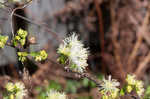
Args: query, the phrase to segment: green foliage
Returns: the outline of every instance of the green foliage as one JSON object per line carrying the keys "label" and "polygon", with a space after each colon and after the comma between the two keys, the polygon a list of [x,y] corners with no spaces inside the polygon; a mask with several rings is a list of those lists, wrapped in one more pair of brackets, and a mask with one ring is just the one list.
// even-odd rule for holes
{"label": "green foliage", "polygon": [[121,88],[120,92],[120,96],[124,96],[125,94],[125,88]]}
{"label": "green foliage", "polygon": [[[77,93],[78,89],[83,88],[93,88],[97,86],[91,81],[86,78],[83,79],[79,81],[71,80],[67,80],[66,87],[65,85],[64,91],[67,93]],[[52,89],[56,90],[57,91],[62,91],[63,90],[62,85],[55,81],[51,80],[49,81],[49,85],[45,87],[37,87],[36,90],[39,94],[40,95],[36,98],[39,99],[45,99],[46,95],[46,92]],[[90,96],[86,96],[88,97],[83,98],[85,97],[79,97],[76,99],[92,99],[92,97]]]}
{"label": "green foliage", "polygon": [[82,81],[82,85],[85,87],[88,87],[92,88],[96,87],[96,84],[88,79],[86,78],[85,77]]}
{"label": "green foliage", "polygon": [[57,60],[60,64],[66,64],[67,59],[68,59],[66,55],[61,54]]}
{"label": "green foliage", "polygon": [[40,87],[41,86],[36,87],[36,90],[39,94],[37,98],[38,99],[45,99],[46,95],[47,97],[47,92],[52,89],[56,90],[57,91],[61,91],[62,89],[62,87],[58,82],[51,80],[49,81],[49,85],[44,88]]}
{"label": "green foliage", "polygon": [[65,91],[69,93],[76,93],[78,88],[82,85],[79,83],[79,82],[71,80],[68,80],[66,86]]}
{"label": "green foliage", "polygon": [[150,99],[150,84],[146,89],[144,97],[144,99]]}
{"label": "green foliage", "polygon": [[4,48],[5,45],[8,39],[8,36],[4,36],[0,35],[0,48]]}
{"label": "green foliage", "polygon": [[62,89],[62,87],[58,82],[51,80],[47,88],[47,90],[54,89],[57,91],[61,91]]}

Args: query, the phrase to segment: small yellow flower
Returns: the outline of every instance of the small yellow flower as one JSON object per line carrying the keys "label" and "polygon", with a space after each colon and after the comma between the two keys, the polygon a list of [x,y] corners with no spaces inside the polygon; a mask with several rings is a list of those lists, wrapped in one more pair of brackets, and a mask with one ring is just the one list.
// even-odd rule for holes
{"label": "small yellow flower", "polygon": [[7,83],[6,88],[5,86],[6,89],[9,93],[8,97],[11,99],[23,99],[23,97],[27,95],[27,90],[25,88],[24,84],[21,82],[16,82],[15,84],[11,83]]}
{"label": "small yellow flower", "polygon": [[39,53],[38,51],[36,56],[35,54],[35,61],[39,61],[46,60],[48,56],[48,55],[45,50],[41,50]]}
{"label": "small yellow flower", "polygon": [[20,36],[16,36],[15,38],[16,40],[20,40],[21,39]]}
{"label": "small yellow flower", "polygon": [[18,52],[17,55],[18,53],[19,61],[23,62],[26,61],[27,58],[25,58],[29,55],[28,54],[27,52]]}
{"label": "small yellow flower", "polygon": [[128,85],[127,87],[127,91],[129,94],[132,90],[133,89],[131,85]]}
{"label": "small yellow flower", "polygon": [[0,48],[4,48],[5,44],[7,43],[8,37],[9,36],[4,36],[0,35]]}
{"label": "small yellow flower", "polygon": [[24,46],[26,42],[26,38],[28,34],[28,32],[22,29],[20,29],[17,31],[17,35],[15,35],[15,39],[14,37],[13,42],[14,46],[18,46],[19,42],[22,46]]}
{"label": "small yellow flower", "polygon": [[41,61],[42,59],[43,58],[39,55],[38,54],[35,58],[35,61]]}
{"label": "small yellow flower", "polygon": [[9,83],[11,82],[7,83],[7,84],[5,88],[9,91],[11,92],[14,91],[14,87],[16,87],[12,84],[14,83]]}
{"label": "small yellow flower", "polygon": [[135,85],[136,82],[135,77],[137,76],[133,75],[130,75],[128,74],[126,79],[127,83],[131,85]]}
{"label": "small yellow flower", "polygon": [[128,74],[126,79],[127,85],[128,83],[127,88],[127,92],[129,92],[129,93],[133,90],[135,90],[139,97],[141,97],[144,92],[144,85],[142,81],[138,80],[136,80],[136,76],[134,75],[130,75]]}
{"label": "small yellow flower", "polygon": [[48,55],[45,50],[41,50],[43,51],[40,51],[40,56],[41,54],[42,60],[43,60],[47,59]]}

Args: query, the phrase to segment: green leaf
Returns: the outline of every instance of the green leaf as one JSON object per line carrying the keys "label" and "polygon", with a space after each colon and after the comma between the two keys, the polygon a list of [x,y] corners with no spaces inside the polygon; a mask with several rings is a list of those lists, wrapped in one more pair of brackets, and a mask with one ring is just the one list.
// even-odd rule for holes
{"label": "green leaf", "polygon": [[68,57],[62,54],[61,54],[58,59],[57,61],[61,64],[66,64],[66,62],[68,58]]}
{"label": "green leaf", "polygon": [[52,89],[59,91],[62,90],[62,86],[57,82],[52,80],[50,82],[47,90]]}
{"label": "green leaf", "polygon": [[85,77],[82,81],[82,83],[84,87],[88,87],[89,85],[89,80],[86,78]]}
{"label": "green leaf", "polygon": [[76,81],[70,80],[68,80],[67,83],[67,85],[65,89],[66,92],[75,93],[77,92],[77,88],[78,88],[82,85]]}
{"label": "green leaf", "polygon": [[120,95],[123,96],[125,95],[125,89],[123,87],[120,91]]}

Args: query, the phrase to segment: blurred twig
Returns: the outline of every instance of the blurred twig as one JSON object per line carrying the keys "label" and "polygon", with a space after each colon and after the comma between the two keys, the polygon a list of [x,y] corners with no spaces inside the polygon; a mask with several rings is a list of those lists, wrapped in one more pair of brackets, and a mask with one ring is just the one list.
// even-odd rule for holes
{"label": "blurred twig", "polygon": [[[73,71],[70,69],[66,67],[64,69],[68,72],[76,74],[80,77],[78,78],[85,78],[89,79],[89,80],[94,82],[97,86],[97,87],[101,87],[101,85],[100,81],[94,78],[93,77],[91,74],[87,73],[81,73]],[[50,62],[59,66],[63,66],[60,64],[59,64],[56,62],[50,59],[47,60],[50,61]]]}
{"label": "blurred twig", "polygon": [[114,54],[117,64],[117,66],[120,72],[122,80],[123,78],[124,80],[125,74],[125,70],[124,72],[123,66],[121,60],[121,58],[119,54],[120,50],[119,52],[120,46],[120,45],[117,41],[117,36],[116,38],[117,35],[116,34],[118,33],[118,29],[117,26],[118,28],[115,18],[115,12],[114,3],[113,5],[114,0],[111,0],[110,5],[111,16],[111,20],[112,24],[111,22],[112,26],[112,34],[113,32],[112,37],[112,41],[114,48],[113,52],[114,50]]}
{"label": "blurred twig", "polygon": [[[49,28],[48,29],[48,25],[46,23],[40,22],[36,22],[26,17],[19,15],[15,13],[13,15],[22,19],[28,22],[29,23],[33,24],[39,27],[43,27],[47,32],[51,33],[54,38],[59,42],[61,42],[61,38],[58,34],[57,36],[57,33],[53,31]],[[10,9],[7,10],[2,8],[0,8],[1,9],[3,9],[3,11],[8,12],[8,13],[13,11],[13,9],[9,6],[5,4],[0,2],[0,4]]]}
{"label": "blurred twig", "polygon": [[144,20],[141,27],[139,29],[137,34],[138,36],[137,35],[137,40],[133,49],[131,53],[131,54],[128,59],[128,64],[127,62],[128,66],[127,71],[130,72],[132,72],[132,63],[136,57],[138,50],[142,42],[143,38],[143,34],[146,32],[147,26],[149,22],[150,12],[149,13],[150,9],[150,4],[149,6],[145,16]]}
{"label": "blurred twig", "polygon": [[[94,2],[96,9],[98,17],[99,27],[99,34],[100,44],[101,50],[102,62],[102,66],[103,68],[101,69],[104,69],[105,72],[104,64],[104,60],[103,58],[104,56],[105,46],[104,33],[103,20],[101,7],[100,9],[99,4],[97,0],[94,0]],[[102,0],[101,1],[102,3]]]}
{"label": "blurred twig", "polygon": [[[94,82],[95,83],[97,87],[101,89],[101,85],[102,81],[98,80],[93,77],[94,76],[88,73],[81,73],[73,71],[70,69],[66,67],[64,69],[68,72],[76,74],[80,77],[78,78],[85,78],[89,79],[89,80]],[[59,66],[63,66],[60,64],[59,64],[56,62],[50,59],[47,60],[54,64]],[[132,98],[130,99],[139,99],[139,98],[131,94],[127,94]],[[125,95],[126,95],[126,94],[125,93]]]}
{"label": "blurred twig", "polygon": [[27,7],[32,1],[33,0],[30,0],[22,6],[20,6],[16,8],[12,9],[11,16],[11,23],[12,35],[14,38],[14,31],[15,33],[13,23],[14,22],[13,19],[14,14],[16,10],[23,9]]}
{"label": "blurred twig", "polygon": [[147,68],[145,67],[149,65],[147,65],[150,61],[150,51],[148,54],[138,66],[135,72],[133,73],[136,74],[138,78],[140,78],[144,72],[144,70]]}

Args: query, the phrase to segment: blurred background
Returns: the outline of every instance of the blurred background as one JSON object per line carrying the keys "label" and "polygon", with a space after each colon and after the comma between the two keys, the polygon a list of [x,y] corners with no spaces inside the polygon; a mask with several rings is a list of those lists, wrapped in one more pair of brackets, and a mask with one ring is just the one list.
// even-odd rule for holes
{"label": "blurred background", "polygon": [[[28,50],[31,51],[38,51],[42,49],[46,50],[48,54],[48,59],[53,60],[42,63],[34,63],[31,59],[26,66],[27,69],[24,73],[22,69],[20,72],[20,64],[18,61],[15,49],[11,47],[7,46],[3,49],[0,49],[0,90],[3,90],[5,83],[9,81],[24,80],[31,93],[29,99],[43,99],[44,92],[52,88],[62,91],[66,92],[68,96],[73,97],[70,99],[99,99],[99,93],[94,83],[85,78],[80,80],[79,78],[74,76],[74,75],[63,70],[63,68],[52,62],[53,61],[57,62],[57,49],[62,40],[68,35],[74,32],[78,34],[80,39],[90,51],[88,62],[89,65],[86,71],[94,75],[99,79],[101,79],[105,76],[112,75],[113,79],[114,78],[119,80],[123,86],[127,74],[135,74],[138,79],[142,79],[147,87],[150,81],[150,50],[150,29],[149,25],[150,13],[150,0],[33,0],[26,8],[17,10],[14,12],[18,15],[25,16],[28,20],[25,20],[14,15],[13,17],[14,31],[15,32],[20,28],[27,30],[29,34],[29,38],[31,37],[35,37],[36,44],[30,46]],[[1,35],[9,35],[10,39],[12,37],[11,30],[11,12],[8,10],[11,8],[16,8],[22,5],[19,3],[14,3],[12,4],[7,4],[11,7],[6,7],[0,8],[0,31]]]}

